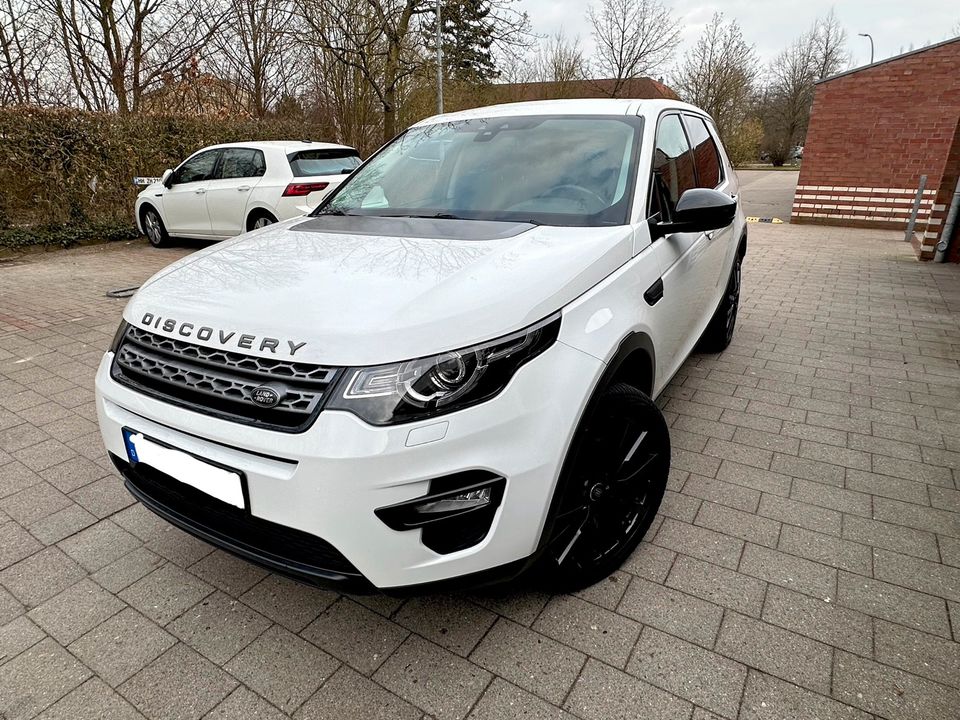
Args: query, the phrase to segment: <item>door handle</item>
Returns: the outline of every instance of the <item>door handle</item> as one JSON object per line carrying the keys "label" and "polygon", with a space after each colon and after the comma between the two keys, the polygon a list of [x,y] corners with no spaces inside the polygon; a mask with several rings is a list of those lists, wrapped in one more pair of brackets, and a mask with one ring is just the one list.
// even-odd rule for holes
{"label": "door handle", "polygon": [[244,192],[250,190],[250,186],[249,186],[243,185],[245,186],[240,186],[236,189],[240,192]]}
{"label": "door handle", "polygon": [[663,298],[664,292],[664,288],[662,278],[658,278],[654,284],[650,286],[644,294],[644,300],[651,306],[655,305],[659,300]]}
{"label": "door handle", "polygon": [[198,188],[194,190],[195,194],[205,194],[206,190],[205,188]]}

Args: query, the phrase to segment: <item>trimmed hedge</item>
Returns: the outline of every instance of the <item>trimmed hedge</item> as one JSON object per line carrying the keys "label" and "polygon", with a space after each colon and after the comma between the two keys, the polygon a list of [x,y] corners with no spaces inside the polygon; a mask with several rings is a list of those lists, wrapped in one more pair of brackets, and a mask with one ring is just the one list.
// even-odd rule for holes
{"label": "trimmed hedge", "polygon": [[54,247],[52,246],[68,247],[78,244],[136,239],[139,234],[135,226],[130,224],[97,222],[92,224],[69,224],[37,226],[26,228],[12,228],[0,229],[0,249],[19,249],[35,246]]}
{"label": "trimmed hedge", "polygon": [[133,176],[158,176],[201,147],[218,143],[250,140],[295,139],[333,140],[330,129],[299,119],[258,119],[212,116],[117,115],[31,107],[0,107],[0,247],[21,247],[27,245],[68,245],[102,236],[106,239],[123,239],[135,234],[132,215],[135,196],[140,190],[133,185]]}

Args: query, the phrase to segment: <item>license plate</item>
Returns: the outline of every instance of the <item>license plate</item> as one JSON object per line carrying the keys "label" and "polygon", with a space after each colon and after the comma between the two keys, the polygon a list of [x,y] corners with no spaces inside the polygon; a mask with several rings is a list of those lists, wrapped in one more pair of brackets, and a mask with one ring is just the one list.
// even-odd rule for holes
{"label": "license plate", "polygon": [[240,473],[203,461],[188,453],[176,449],[156,441],[128,428],[123,428],[123,434],[128,457],[132,464],[143,463],[183,483],[222,501],[240,508],[245,508],[242,481]]}

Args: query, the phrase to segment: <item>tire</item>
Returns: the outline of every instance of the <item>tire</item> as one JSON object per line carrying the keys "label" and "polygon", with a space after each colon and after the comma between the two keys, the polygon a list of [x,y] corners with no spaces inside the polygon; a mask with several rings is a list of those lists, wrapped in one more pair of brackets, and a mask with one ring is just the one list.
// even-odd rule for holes
{"label": "tire", "polygon": [[160,248],[168,245],[170,239],[163,222],[157,210],[148,204],[141,212],[141,224],[144,230],[144,233],[153,247]]}
{"label": "tire", "polygon": [[723,297],[698,344],[697,349],[702,352],[711,353],[719,353],[726,349],[732,340],[736,324],[741,286],[742,262],[742,257],[738,251]]}
{"label": "tire", "polygon": [[641,541],[655,517],[665,491],[670,464],[670,442],[668,428],[660,411],[651,399],[631,385],[618,383],[602,391],[579,426],[572,442],[557,490],[561,494],[553,512],[550,539],[546,545],[537,570],[538,579],[553,592],[573,592],[600,581],[621,566]]}
{"label": "tire", "polygon": [[259,229],[278,222],[277,218],[272,214],[267,211],[262,210],[254,212],[250,216],[247,225],[247,231]]}

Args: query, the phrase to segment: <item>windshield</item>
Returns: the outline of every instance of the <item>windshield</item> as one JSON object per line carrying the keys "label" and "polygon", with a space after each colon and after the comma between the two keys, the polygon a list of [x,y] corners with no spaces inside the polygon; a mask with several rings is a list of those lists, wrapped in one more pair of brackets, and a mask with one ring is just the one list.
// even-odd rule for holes
{"label": "windshield", "polygon": [[530,116],[460,120],[412,128],[389,144],[347,180],[315,213],[476,219],[531,222],[537,224],[583,226],[619,225],[628,223],[642,123],[638,117]]}

